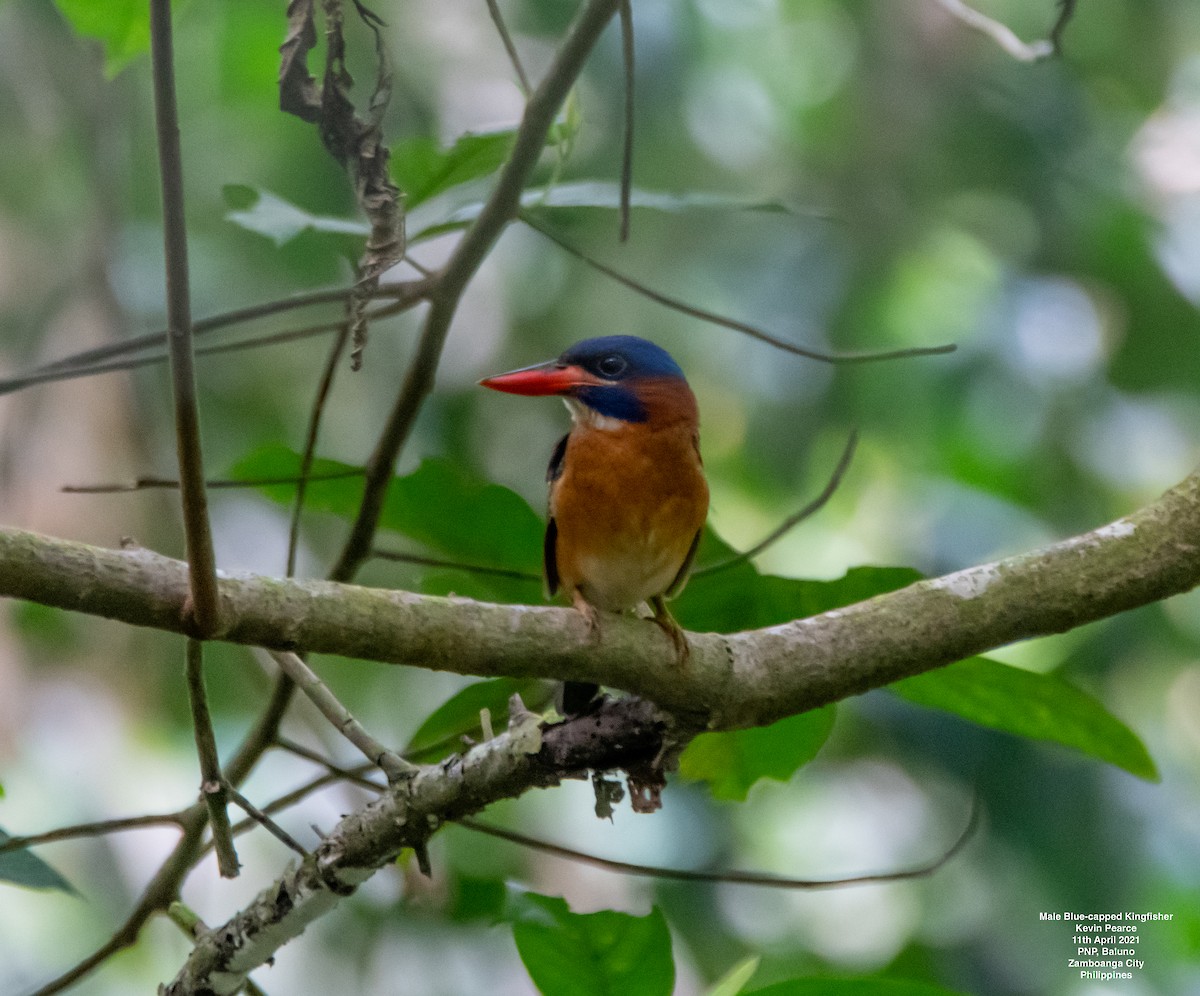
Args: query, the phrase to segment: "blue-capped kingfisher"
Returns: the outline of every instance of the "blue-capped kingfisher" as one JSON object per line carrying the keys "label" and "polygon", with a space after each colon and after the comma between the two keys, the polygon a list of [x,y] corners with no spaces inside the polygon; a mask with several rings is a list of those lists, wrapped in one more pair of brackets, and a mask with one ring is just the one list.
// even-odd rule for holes
{"label": "blue-capped kingfisher", "polygon": [[[672,638],[680,664],[687,662],[688,643],[664,602],[683,588],[705,521],[710,497],[700,457],[698,405],[680,367],[663,348],[636,336],[616,335],[588,339],[571,347],[555,360],[481,380],[483,387],[523,396],[563,396],[572,417],[572,429],[555,446],[546,476],[549,484],[549,518],[544,541],[544,572],[551,596],[561,588],[594,631],[598,625],[597,610],[623,612],[647,603],[653,610],[655,622]],[[568,683],[567,699],[577,705],[594,695],[595,687]]]}

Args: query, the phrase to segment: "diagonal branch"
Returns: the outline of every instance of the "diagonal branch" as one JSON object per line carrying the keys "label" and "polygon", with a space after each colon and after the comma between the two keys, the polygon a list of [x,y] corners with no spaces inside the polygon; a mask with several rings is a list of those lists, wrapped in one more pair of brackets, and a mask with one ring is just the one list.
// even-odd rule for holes
{"label": "diagonal branch", "polygon": [[636,698],[606,704],[600,712],[543,730],[531,713],[514,719],[505,733],[448,762],[423,768],[412,780],[396,785],[377,800],[342,820],[312,854],[295,865],[231,921],[201,937],[177,978],[162,990],[167,996],[235,992],[250,971],[266,962],[280,948],[407,847],[421,849],[432,833],[448,820],[469,816],[497,799],[518,795],[532,788],[557,785],[564,771],[577,771],[592,767],[609,769],[650,762],[662,747],[663,725],[654,708]]}
{"label": "diagonal branch", "polygon": [[[222,629],[216,638],[280,650],[303,650],[477,675],[575,679],[622,688],[644,696],[675,713],[698,718],[716,730],[763,724],[1013,642],[1056,633],[1187,591],[1200,584],[1200,472],[1144,508],[1099,529],[1039,550],[930,580],[841,609],[783,625],[729,635],[690,633],[691,658],[685,671],[677,668],[669,639],[646,620],[606,616],[598,640],[575,611],[560,608],[501,605],[316,581],[293,582],[247,574],[221,580]],[[187,592],[186,565],[143,549],[117,551],[0,528],[0,594],[174,632],[186,632],[192,624],[180,614]]]}
{"label": "diagonal branch", "polygon": [[370,554],[371,544],[397,459],[408,438],[424,400],[431,391],[441,353],[462,293],[508,223],[518,215],[521,196],[540,158],[555,117],[605,27],[615,14],[620,0],[589,0],[576,20],[545,77],[529,99],[509,157],[477,219],[457,245],[448,263],[431,281],[429,292],[430,307],[417,349],[389,417],[367,465],[367,477],[359,513],[330,576],[338,581],[350,581]]}

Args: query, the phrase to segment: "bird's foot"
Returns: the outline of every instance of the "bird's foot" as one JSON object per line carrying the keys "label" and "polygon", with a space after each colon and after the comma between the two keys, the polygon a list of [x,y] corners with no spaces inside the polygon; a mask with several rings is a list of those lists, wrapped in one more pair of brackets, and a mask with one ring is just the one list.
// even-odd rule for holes
{"label": "bird's foot", "polygon": [[676,662],[681,669],[685,667],[690,657],[690,648],[683,630],[667,608],[664,598],[660,595],[650,599],[650,605],[654,613],[653,621],[671,638],[676,654]]}
{"label": "bird's foot", "polygon": [[577,587],[572,594],[572,605],[583,617],[588,627],[590,635],[593,641],[598,640],[600,635],[600,628],[598,610],[586,600]]}

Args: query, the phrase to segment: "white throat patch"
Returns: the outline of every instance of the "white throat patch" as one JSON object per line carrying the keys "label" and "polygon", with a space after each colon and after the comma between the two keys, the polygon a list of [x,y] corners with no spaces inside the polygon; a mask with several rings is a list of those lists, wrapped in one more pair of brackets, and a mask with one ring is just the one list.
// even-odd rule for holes
{"label": "white throat patch", "polygon": [[625,424],[619,419],[603,415],[573,397],[564,397],[563,399],[570,413],[574,423],[583,427],[607,431],[612,431],[620,428]]}

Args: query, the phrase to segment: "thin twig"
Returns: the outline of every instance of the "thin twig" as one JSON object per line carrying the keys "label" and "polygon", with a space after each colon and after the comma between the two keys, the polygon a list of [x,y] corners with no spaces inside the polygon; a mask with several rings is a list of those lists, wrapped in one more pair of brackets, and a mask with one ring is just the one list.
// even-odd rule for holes
{"label": "thin twig", "polygon": [[[130,483],[122,484],[65,485],[60,489],[63,493],[94,494],[130,493],[144,490],[167,489],[179,489],[178,479],[153,476],[143,476]],[[288,476],[238,479],[212,479],[205,482],[208,489],[252,489],[272,486],[297,485],[301,479],[293,474]],[[333,481],[362,477],[364,472],[360,467],[339,471],[333,471],[308,475],[307,480],[311,482]]]}
{"label": "thin twig", "polygon": [[751,325],[688,304],[679,299],[654,290],[634,279],[596,260],[561,237],[544,224],[531,212],[522,210],[519,216],[521,221],[553,242],[566,252],[618,283],[654,302],[691,317],[742,333],[787,352],[810,359],[831,364],[852,364],[949,353],[956,349],[954,343],[928,347],[915,347],[888,351],[832,354],[798,346]]}
{"label": "thin twig", "polygon": [[[0,381],[0,396],[39,384],[137,368],[166,361],[169,355],[165,352],[111,362],[103,361],[164,346],[168,340],[166,332],[155,332],[88,349],[34,368],[24,374]],[[195,322],[192,337],[293,309],[347,300],[353,290],[322,291],[235,310]],[[344,319],[195,349],[195,355],[211,355],[287,342],[336,330],[344,324]],[[375,321],[411,308],[422,299],[424,280],[400,285],[384,285],[373,296],[378,298],[397,297],[395,301],[367,313],[367,319]]]}
{"label": "thin twig", "polygon": [[518,78],[523,96],[528,99],[532,89],[531,85],[513,41],[501,14],[497,0],[486,0],[489,13],[504,46],[511,64]]}
{"label": "thin twig", "polygon": [[633,18],[629,0],[620,0],[619,11],[622,45],[624,104],[623,136],[619,196],[619,214],[620,218],[619,239],[623,244],[628,240],[631,218],[631,200],[634,140],[635,82],[635,63]]}
{"label": "thin twig", "polygon": [[1049,35],[1055,54],[1061,56],[1063,52],[1063,41],[1066,29],[1074,15],[1077,4],[1076,0],[1059,0],[1059,13]]}
{"label": "thin twig", "polygon": [[[314,461],[321,420],[337,369],[346,345],[350,338],[352,321],[348,316],[331,345],[310,412],[297,484],[290,515],[286,565],[286,577],[294,577],[299,541],[300,526],[310,472]],[[347,302],[347,310],[354,306]]]}
{"label": "thin twig", "polygon": [[425,399],[431,392],[441,353],[462,294],[507,224],[519,214],[521,196],[540,158],[558,110],[568,94],[598,38],[615,13],[620,0],[590,0],[577,17],[545,78],[529,98],[510,155],[474,224],[464,234],[446,265],[432,280],[428,297],[430,306],[417,349],[385,425],[367,465],[367,476],[358,514],[330,576],[333,581],[351,581],[368,556],[396,462],[410,434]]}
{"label": "thin twig", "polygon": [[365,776],[369,773],[378,769],[373,765],[360,766],[353,769],[341,767],[329,759],[297,742],[281,735],[277,739],[277,746],[301,758],[323,767],[331,775],[359,786],[377,791],[384,791],[385,787],[380,785]]}
{"label": "thin twig", "polygon": [[173,45],[170,0],[150,0],[150,22],[154,97],[163,209],[168,335],[184,527],[189,567],[190,613],[201,636],[208,636],[217,630],[219,609],[215,559],[207,506],[192,347],[192,329],[181,153],[173,62]]}
{"label": "thin twig", "polygon": [[[183,812],[180,823],[183,833],[175,847],[143,890],[136,906],[108,940],[65,972],[30,996],[50,996],[63,991],[88,975],[114,954],[136,943],[143,927],[154,913],[165,911],[176,897],[187,874],[205,852],[203,832],[207,824],[207,808],[203,802],[199,802]],[[294,691],[294,684],[282,674],[277,680],[270,698],[259,719],[227,764],[223,776],[228,782],[236,785],[244,780],[265,751],[271,746]]]}
{"label": "thin twig", "polygon": [[98,836],[135,829],[170,825],[181,828],[183,821],[183,813],[150,814],[103,820],[57,828],[37,834],[9,837],[0,843],[0,855],[10,851],[22,850],[48,843],[80,838]]}
{"label": "thin twig", "polygon": [[359,749],[367,759],[378,766],[392,782],[410,776],[417,768],[386,747],[369,733],[300,657],[293,652],[269,650],[269,654],[325,717],[342,735]]}
{"label": "thin twig", "polygon": [[466,828],[531,849],[623,874],[687,882],[734,884],[793,890],[817,890],[902,881],[927,877],[938,871],[959,854],[976,832],[980,818],[980,808],[977,797],[973,802],[967,825],[949,848],[934,860],[912,868],[895,871],[825,879],[803,879],[734,870],[726,871],[705,871],[667,868],[633,863],[610,859],[550,843],[470,818],[461,818],[455,821]]}
{"label": "thin twig", "polygon": [[186,675],[195,741],[200,764],[202,797],[207,807],[221,876],[227,878],[237,877],[240,865],[233,842],[227,810],[227,795],[226,784],[222,776],[207,700],[203,669],[203,643],[189,638],[186,645]]}
{"label": "thin twig", "polygon": [[[1057,49],[1057,43],[1053,41],[1041,40],[1030,43],[1023,42],[1009,27],[969,6],[962,0],[938,0],[941,6],[951,15],[969,27],[991,38],[998,46],[1015,59],[1025,62],[1035,62],[1051,56]],[[1055,25],[1061,35],[1062,29]]]}
{"label": "thin twig", "polygon": [[370,555],[373,558],[445,569],[460,570],[474,574],[524,581],[541,581],[541,575],[513,569],[484,566],[408,553],[377,548],[373,548]]}
{"label": "thin twig", "polygon": [[276,823],[270,817],[267,813],[257,807],[244,796],[234,788],[226,783],[224,787],[231,800],[255,821],[288,847],[302,856],[307,856],[308,851]]}
{"label": "thin twig", "polygon": [[820,494],[800,510],[789,517],[754,546],[723,561],[692,571],[692,577],[710,574],[728,569],[750,560],[759,555],[799,523],[819,511],[829,500],[839,487],[853,457],[857,443],[857,430],[850,435],[833,473]]}

